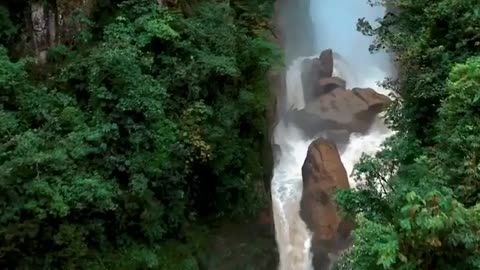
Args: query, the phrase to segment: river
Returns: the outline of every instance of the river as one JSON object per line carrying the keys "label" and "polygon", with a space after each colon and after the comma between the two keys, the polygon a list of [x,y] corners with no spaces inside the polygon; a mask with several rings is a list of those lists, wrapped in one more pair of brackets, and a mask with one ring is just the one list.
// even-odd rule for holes
{"label": "river", "polygon": [[[330,48],[339,55],[334,60],[334,74],[344,79],[347,83],[347,87],[370,87],[383,94],[389,94],[384,90],[376,84],[394,73],[390,56],[385,53],[370,54],[368,47],[374,41],[372,37],[365,36],[356,31],[356,23],[358,19],[363,17],[372,22],[378,17],[382,17],[385,12],[384,7],[371,7],[366,0],[297,0],[308,4],[310,14],[295,14],[295,18],[306,17],[310,20],[312,27],[310,33],[314,36],[307,39],[314,51],[311,57],[317,57],[322,50]],[[301,168],[305,159],[308,147],[313,139],[306,136],[296,126],[289,123],[279,115],[279,120],[274,130],[273,143],[278,145],[280,150],[277,154],[271,186],[275,230],[280,260],[278,270],[312,270],[312,255],[310,251],[312,234],[299,214],[302,191],[302,177]],[[349,175],[352,171],[353,167],[363,153],[372,154],[378,150],[382,142],[392,134],[380,117],[373,125],[367,134],[352,134],[348,145],[341,153],[341,159]],[[302,56],[289,62],[286,74],[286,96],[282,111],[305,108],[305,103],[301,77],[301,63],[304,58],[310,56]],[[306,40],[288,40],[286,44],[302,43]],[[286,31],[301,31],[293,26],[285,27]],[[287,54],[294,55],[289,49],[296,46],[286,46]],[[350,185],[355,188],[355,184],[350,178]]]}

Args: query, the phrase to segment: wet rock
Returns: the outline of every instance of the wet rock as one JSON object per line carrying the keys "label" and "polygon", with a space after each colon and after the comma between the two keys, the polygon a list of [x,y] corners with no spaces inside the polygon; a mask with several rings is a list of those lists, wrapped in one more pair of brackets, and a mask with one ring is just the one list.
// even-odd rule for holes
{"label": "wet rock", "polygon": [[323,78],[317,81],[313,90],[313,96],[316,97],[320,96],[338,88],[343,89],[347,88],[346,87],[346,81],[338,77],[329,77],[327,78]]}
{"label": "wet rock", "polygon": [[352,91],[355,94],[360,98],[366,102],[369,107],[369,110],[373,112],[374,113],[378,113],[384,110],[390,105],[392,101],[387,96],[377,93],[374,89],[370,88],[353,88]]}
{"label": "wet rock", "polygon": [[305,113],[313,114],[324,121],[330,123],[329,128],[335,127],[337,129],[346,129],[352,132],[365,132],[369,127],[368,123],[359,120],[364,118],[369,109],[367,102],[366,102],[352,92],[338,88],[331,91],[330,93],[323,95],[308,103],[305,108]]}
{"label": "wet rock", "polygon": [[314,59],[314,61],[312,64],[312,71],[314,75],[316,75],[318,79],[321,79],[327,77],[332,77],[333,71],[333,64],[334,66],[333,57],[333,52],[330,48],[326,50],[322,51],[318,59]]}
{"label": "wet rock", "polygon": [[301,70],[301,77],[303,88],[305,100],[308,101],[312,97],[319,94],[317,85],[319,80],[332,77],[334,64],[333,59],[333,53],[331,49],[328,49],[321,52],[320,57],[312,59],[307,59],[303,60]]}
{"label": "wet rock", "polygon": [[335,191],[340,188],[350,188],[346,171],[340,159],[340,156],[335,145],[332,141],[321,138],[311,143],[308,149],[307,156],[302,167],[303,187],[303,191],[300,206],[301,207],[300,214],[308,227],[313,232],[312,245],[313,261],[315,270],[319,270],[328,269],[331,263],[333,257],[345,248],[349,246],[351,241],[350,234],[353,224],[348,220],[343,221],[339,215],[334,200]]}
{"label": "wet rock", "polygon": [[383,95],[377,93],[371,89],[366,89],[353,91],[337,88],[328,93],[320,96],[308,102],[304,109],[290,112],[289,119],[303,129],[307,135],[313,136],[321,131],[336,130],[346,130],[350,133],[356,132],[359,133],[364,133],[368,131],[376,116],[380,112],[390,104],[390,99]]}

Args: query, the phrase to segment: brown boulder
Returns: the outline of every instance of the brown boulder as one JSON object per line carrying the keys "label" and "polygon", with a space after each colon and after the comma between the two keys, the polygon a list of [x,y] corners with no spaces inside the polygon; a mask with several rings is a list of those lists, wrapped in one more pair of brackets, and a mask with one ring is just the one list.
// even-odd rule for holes
{"label": "brown boulder", "polygon": [[312,244],[313,259],[315,270],[327,269],[330,264],[330,258],[329,254],[336,254],[350,245],[350,234],[353,224],[348,220],[342,221],[333,198],[335,191],[339,188],[349,188],[349,184],[347,174],[341,160],[335,144],[331,141],[322,138],[316,140],[309,146],[306,158],[302,167],[303,187],[303,191],[300,205],[301,207],[300,214],[307,226],[313,233]]}
{"label": "brown boulder", "polygon": [[371,88],[353,88],[352,91],[355,94],[360,98],[366,102],[372,112],[378,113],[386,109],[387,106],[391,104],[392,101],[386,96],[378,93],[374,90]]}
{"label": "brown boulder", "polygon": [[368,131],[377,114],[391,102],[389,98],[383,95],[377,93],[371,89],[366,89],[353,91],[337,88],[328,93],[320,96],[308,102],[304,109],[290,112],[290,120],[305,131],[308,136],[313,136],[317,134],[321,131],[336,130],[346,130],[350,133],[355,132],[364,133]]}
{"label": "brown boulder", "polygon": [[313,90],[313,96],[316,97],[327,93],[337,88],[344,89],[346,88],[346,81],[338,77],[326,77],[328,78],[323,78],[317,81]]}
{"label": "brown boulder", "polygon": [[333,73],[333,67],[334,63],[333,58],[333,52],[331,49],[329,49],[322,51],[319,57],[319,58],[314,59],[313,63],[312,64],[312,72],[314,76],[316,76],[317,77],[313,79],[320,79],[328,77],[331,77]]}
{"label": "brown boulder", "polygon": [[331,49],[328,49],[321,52],[320,56],[318,58],[310,59],[306,59],[302,61],[301,72],[301,77],[303,88],[305,100],[308,101],[312,96],[317,95],[316,90],[318,81],[324,78],[328,78],[332,77],[334,64],[333,59],[333,53]]}

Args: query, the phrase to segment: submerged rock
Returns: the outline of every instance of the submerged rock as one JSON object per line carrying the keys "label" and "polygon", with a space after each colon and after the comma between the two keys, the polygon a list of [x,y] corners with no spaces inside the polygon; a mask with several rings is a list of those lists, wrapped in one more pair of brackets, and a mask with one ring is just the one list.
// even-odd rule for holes
{"label": "submerged rock", "polygon": [[350,188],[346,171],[341,161],[337,148],[333,142],[322,138],[319,138],[310,144],[305,161],[302,167],[303,189],[300,214],[307,226],[313,233],[312,244],[313,262],[315,270],[320,270],[327,269],[330,265],[333,256],[349,246],[351,242],[350,233],[353,227],[353,223],[349,220],[342,220],[338,213],[334,198],[335,191],[339,188]]}

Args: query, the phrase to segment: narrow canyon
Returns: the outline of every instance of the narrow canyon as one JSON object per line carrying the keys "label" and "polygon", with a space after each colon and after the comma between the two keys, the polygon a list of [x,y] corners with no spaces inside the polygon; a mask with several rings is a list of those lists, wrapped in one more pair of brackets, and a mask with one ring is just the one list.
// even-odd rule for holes
{"label": "narrow canyon", "polygon": [[376,152],[384,140],[393,133],[383,123],[382,113],[391,102],[390,94],[377,83],[392,75],[394,70],[389,54],[370,54],[368,49],[373,40],[356,31],[356,20],[363,17],[371,21],[385,13],[383,9],[369,6],[367,2],[331,1],[298,1],[278,0],[276,16],[277,35],[286,55],[286,71],[278,75],[273,83],[277,103],[272,140],[275,162],[271,187],[274,222],[280,261],[279,270],[307,269],[322,270],[331,269],[333,263],[340,253],[352,245],[351,232],[355,225],[352,218],[343,218],[333,198],[336,190],[343,188],[354,188],[356,183],[350,177],[354,165],[364,152],[370,154]]}

